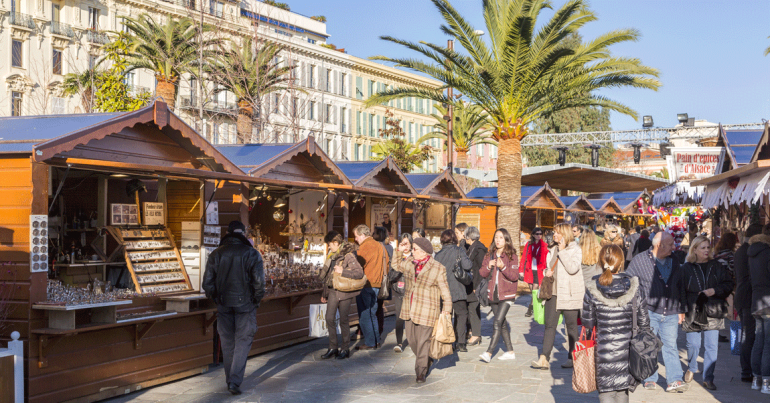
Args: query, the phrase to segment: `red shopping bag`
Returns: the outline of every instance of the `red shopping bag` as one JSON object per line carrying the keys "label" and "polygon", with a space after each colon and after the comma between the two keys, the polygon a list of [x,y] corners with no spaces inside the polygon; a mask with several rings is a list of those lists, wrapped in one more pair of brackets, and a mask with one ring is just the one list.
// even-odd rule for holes
{"label": "red shopping bag", "polygon": [[596,374],[594,354],[595,346],[595,327],[592,332],[591,339],[586,339],[585,332],[585,328],[582,329],[580,339],[575,345],[573,353],[573,374],[572,385],[574,390],[579,393],[590,393],[596,390]]}

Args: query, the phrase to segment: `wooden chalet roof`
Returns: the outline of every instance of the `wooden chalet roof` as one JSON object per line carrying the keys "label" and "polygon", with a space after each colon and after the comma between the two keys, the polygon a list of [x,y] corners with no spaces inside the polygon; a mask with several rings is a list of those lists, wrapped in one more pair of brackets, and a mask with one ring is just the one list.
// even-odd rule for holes
{"label": "wooden chalet roof", "polygon": [[596,210],[596,211],[608,214],[622,214],[623,210],[620,206],[614,199],[615,198],[610,197],[609,199],[586,199]]}
{"label": "wooden chalet roof", "polygon": [[295,144],[259,144],[225,145],[218,146],[219,150],[226,156],[233,159],[237,165],[251,176],[261,178],[307,183],[318,183],[337,184],[347,186],[353,186],[351,181],[317,144],[313,136],[307,138]]}
{"label": "wooden chalet roof", "polygon": [[576,196],[561,196],[560,199],[566,207],[567,210],[574,210],[592,212],[596,211],[593,205],[582,195]]}
{"label": "wooden chalet roof", "polygon": [[[547,183],[542,186],[526,186],[521,188],[521,198],[520,205],[524,207],[555,209],[565,209],[565,205]],[[481,200],[495,203],[499,202],[498,197],[498,187],[479,187],[468,192],[468,198]]]}
{"label": "wooden chalet roof", "polygon": [[409,181],[406,176],[398,167],[392,157],[388,157],[382,161],[342,162],[337,162],[337,165],[352,182],[356,186],[376,190],[396,192],[415,195],[419,194]]}
{"label": "wooden chalet roof", "polygon": [[[41,117],[42,123],[31,119],[26,122],[31,129],[26,136],[41,137],[48,133],[49,139],[39,142],[32,147],[34,161],[54,161],[71,160],[91,162],[101,161],[129,165],[145,165],[150,167],[206,170],[242,174],[241,170],[181,119],[169,110],[166,104],[160,100],[136,111],[117,114],[82,115],[80,120],[71,115],[60,119],[51,118],[51,121]],[[22,130],[18,121],[15,126],[16,130]],[[61,127],[55,126],[58,119]],[[0,120],[0,128],[5,126]]]}
{"label": "wooden chalet roof", "polygon": [[408,174],[405,175],[408,180],[413,187],[421,195],[425,195],[456,199],[466,199],[465,193],[450,173],[449,169],[439,173],[430,173]]}

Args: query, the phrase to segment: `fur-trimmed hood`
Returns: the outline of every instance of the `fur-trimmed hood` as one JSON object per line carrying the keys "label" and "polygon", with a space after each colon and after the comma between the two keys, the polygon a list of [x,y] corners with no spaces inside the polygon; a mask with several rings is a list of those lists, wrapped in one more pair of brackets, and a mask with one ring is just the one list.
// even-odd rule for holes
{"label": "fur-trimmed hood", "polygon": [[639,286],[639,278],[623,274],[618,274],[613,276],[613,282],[608,286],[599,285],[598,280],[590,281],[586,284],[587,291],[598,301],[602,304],[611,307],[620,307],[625,306],[631,302]]}
{"label": "fur-trimmed hood", "polygon": [[749,248],[747,253],[749,257],[755,257],[764,251],[770,249],[770,236],[762,234],[757,234],[759,235],[752,236],[749,241]]}

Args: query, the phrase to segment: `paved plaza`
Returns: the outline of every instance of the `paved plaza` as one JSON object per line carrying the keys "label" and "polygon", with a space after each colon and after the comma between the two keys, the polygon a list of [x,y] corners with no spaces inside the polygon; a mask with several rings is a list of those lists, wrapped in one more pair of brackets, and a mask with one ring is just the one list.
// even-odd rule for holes
{"label": "paved plaza", "polygon": [[[401,354],[394,353],[395,337],[393,330],[394,318],[385,319],[387,336],[383,348],[372,352],[353,352],[352,358],[345,360],[321,360],[320,356],[326,351],[327,339],[321,339],[253,357],[248,362],[241,396],[232,396],[227,391],[222,367],[212,367],[208,373],[111,399],[107,402],[347,402],[532,402],[598,402],[597,393],[581,395],[573,391],[571,385],[571,370],[562,369],[559,364],[567,358],[564,327],[560,325],[551,371],[530,369],[530,362],[536,359],[541,346],[544,327],[523,316],[530,296],[522,296],[508,314],[516,357],[514,361],[499,361],[500,349],[489,365],[477,358],[487,347],[492,330],[491,320],[483,320],[483,344],[469,348],[469,352],[441,359],[431,370],[425,384],[415,384],[414,357],[409,347]],[[680,394],[665,393],[662,389],[647,391],[640,387],[631,396],[631,402],[749,402],[770,401],[770,396],[761,394],[740,381],[738,357],[730,354],[729,343],[721,343],[715,379],[718,390],[711,393],[700,385],[701,374],[697,374],[688,392]],[[680,337],[680,356],[685,357],[684,333]],[[662,386],[666,379],[661,377],[658,384]],[[487,307],[481,314],[489,312]]]}

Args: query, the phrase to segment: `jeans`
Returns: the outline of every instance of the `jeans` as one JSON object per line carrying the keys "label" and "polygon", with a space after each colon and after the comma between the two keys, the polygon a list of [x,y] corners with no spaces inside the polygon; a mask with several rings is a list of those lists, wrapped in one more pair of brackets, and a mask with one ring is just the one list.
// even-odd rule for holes
{"label": "jeans", "polygon": [[356,302],[359,315],[359,326],[364,336],[364,341],[367,346],[374,347],[380,343],[379,325],[376,313],[378,305],[377,298],[379,288],[369,287],[365,287],[356,298]]}
{"label": "jeans", "polygon": [[404,330],[405,326],[405,321],[400,318],[402,305],[403,305],[403,295],[393,293],[394,308],[395,312],[396,319],[395,326],[395,330],[396,340],[398,345],[402,345],[403,343]]}
{"label": "jeans", "polygon": [[741,375],[742,378],[748,378],[753,375],[752,366],[752,350],[755,342],[756,320],[751,314],[750,309],[745,309],[740,314],[741,326],[742,330],[741,337],[741,348],[740,353]]}
{"label": "jeans", "polygon": [[701,339],[703,339],[704,349],[704,371],[703,380],[707,382],[713,382],[714,378],[714,371],[717,359],[718,351],[718,342],[719,330],[708,330],[700,332],[690,332],[686,334],[689,370],[693,373],[696,373],[698,369],[697,359],[701,348]]}
{"label": "jeans", "polygon": [[629,401],[628,388],[623,390],[614,391],[608,392],[600,392],[598,395],[599,399],[599,403],[628,403]]}
{"label": "jeans", "polygon": [[246,362],[257,330],[256,315],[256,307],[251,303],[236,308],[220,306],[217,307],[217,329],[223,354],[224,368],[228,387],[231,383],[240,387],[244,377]]}
{"label": "jeans", "polygon": [[[683,372],[679,356],[677,344],[677,340],[679,328],[678,317],[676,314],[664,316],[649,310],[650,324],[654,334],[658,336],[663,343],[662,352],[663,360],[666,370],[666,378],[667,384],[683,380]],[[656,383],[658,379],[658,371],[645,380],[645,382],[652,382]]]}
{"label": "jeans", "polygon": [[755,316],[756,322],[755,340],[752,351],[751,360],[752,371],[754,376],[760,377],[770,377],[770,317],[764,316]]}
{"label": "jeans", "polygon": [[514,301],[502,301],[500,302],[493,302],[490,304],[494,315],[493,332],[487,352],[491,355],[494,351],[498,344],[501,336],[505,344],[507,353],[513,351],[510,335],[510,329],[506,320],[506,316],[513,302]]}
{"label": "jeans", "polygon": [[468,304],[466,300],[461,300],[453,302],[453,310],[455,318],[454,323],[454,330],[456,338],[456,343],[464,345],[466,344],[467,336],[468,308]]}
{"label": "jeans", "polygon": [[[341,293],[335,290],[330,290],[327,302],[326,321],[329,334],[329,349],[336,349],[339,347],[343,350],[348,350],[350,346],[350,330],[349,319],[350,309],[352,302],[352,298],[343,300],[338,299]],[[337,334],[336,317],[339,309],[339,322],[342,339],[341,347],[338,342]]]}

